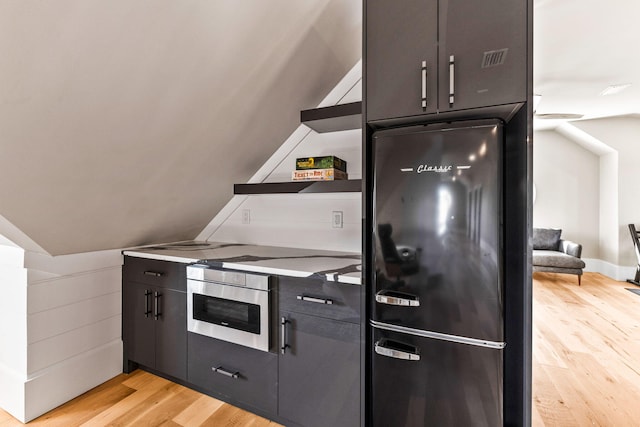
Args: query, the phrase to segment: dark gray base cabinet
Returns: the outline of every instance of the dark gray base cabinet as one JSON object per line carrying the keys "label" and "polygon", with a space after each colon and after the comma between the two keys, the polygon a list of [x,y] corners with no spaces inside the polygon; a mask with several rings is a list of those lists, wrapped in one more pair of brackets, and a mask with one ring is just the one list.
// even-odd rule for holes
{"label": "dark gray base cabinet", "polygon": [[249,408],[262,414],[269,414],[273,415],[277,413],[278,358],[277,354],[253,349],[193,333],[188,333],[188,382],[215,396],[221,397],[225,401]]}
{"label": "dark gray base cabinet", "polygon": [[360,385],[361,349],[359,316],[361,287],[314,279],[281,278],[279,282],[279,298],[281,323],[280,340],[281,353],[279,360],[278,415],[289,426],[320,427],[351,427],[360,426]]}
{"label": "dark gray base cabinet", "polygon": [[[128,283],[123,292],[125,304],[123,308],[126,328],[123,332],[127,360],[162,372],[179,379],[186,379],[186,351],[182,350],[186,348],[186,293],[134,283]],[[145,316],[145,306],[154,306],[154,299],[157,294],[160,313],[156,319],[153,313],[153,309]]]}
{"label": "dark gray base cabinet", "polygon": [[286,341],[289,347],[280,356],[278,411],[280,417],[306,427],[355,427],[360,425],[360,328],[358,324],[338,321],[297,313],[283,312],[282,317],[286,319]]}
{"label": "dark gray base cabinet", "polygon": [[181,289],[185,287],[184,265],[159,261],[125,257],[125,264],[123,270],[123,323],[124,371],[129,372],[138,364],[180,380],[187,380],[187,371],[186,300],[186,292]]}
{"label": "dark gray base cabinet", "polygon": [[[129,372],[139,365],[155,373],[290,427],[357,427],[361,425],[361,336],[360,321],[361,287],[308,278],[304,279],[279,276],[273,292],[277,297],[272,300],[272,349],[268,353],[187,331],[186,307],[187,303],[185,264],[144,259],[126,256],[123,271],[123,323],[124,371]],[[285,351],[281,354],[281,346],[286,344]]]}

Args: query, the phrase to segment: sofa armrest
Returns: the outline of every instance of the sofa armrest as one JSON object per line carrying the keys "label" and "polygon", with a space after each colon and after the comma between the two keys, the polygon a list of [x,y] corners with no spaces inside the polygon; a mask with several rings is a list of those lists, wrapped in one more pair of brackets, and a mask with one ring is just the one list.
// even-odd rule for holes
{"label": "sofa armrest", "polygon": [[583,245],[567,240],[560,239],[559,247],[560,251],[572,256],[579,258],[581,258],[582,246]]}

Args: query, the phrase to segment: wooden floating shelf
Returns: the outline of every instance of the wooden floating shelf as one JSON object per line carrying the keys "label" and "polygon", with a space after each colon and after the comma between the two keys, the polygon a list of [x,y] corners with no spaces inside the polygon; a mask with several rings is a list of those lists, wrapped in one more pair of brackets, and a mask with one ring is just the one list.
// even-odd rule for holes
{"label": "wooden floating shelf", "polygon": [[351,103],[341,104],[331,106],[306,110],[302,110],[300,114],[301,122],[317,132],[320,133],[340,131],[357,129],[361,129],[362,125],[362,102],[355,102]]}
{"label": "wooden floating shelf", "polygon": [[304,193],[322,193],[345,192],[361,192],[362,181],[358,179],[352,180],[318,181],[304,181],[282,182],[267,183],[247,184],[234,184],[234,195],[269,194]]}

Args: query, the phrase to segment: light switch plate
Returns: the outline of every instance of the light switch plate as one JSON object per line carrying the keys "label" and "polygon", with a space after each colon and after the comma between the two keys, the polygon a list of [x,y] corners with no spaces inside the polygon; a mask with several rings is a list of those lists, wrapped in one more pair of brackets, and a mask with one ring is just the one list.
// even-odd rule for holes
{"label": "light switch plate", "polygon": [[242,224],[250,224],[250,209],[243,209],[242,212]]}
{"label": "light switch plate", "polygon": [[333,211],[332,214],[332,227],[335,228],[343,228],[343,212],[341,211]]}

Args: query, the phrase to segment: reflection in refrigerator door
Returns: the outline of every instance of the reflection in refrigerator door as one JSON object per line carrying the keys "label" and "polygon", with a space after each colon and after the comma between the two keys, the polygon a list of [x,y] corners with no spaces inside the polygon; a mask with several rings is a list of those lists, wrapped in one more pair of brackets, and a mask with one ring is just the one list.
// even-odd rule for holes
{"label": "reflection in refrigerator door", "polygon": [[458,124],[434,125],[380,131],[373,135],[374,173],[373,265],[375,270],[373,297],[370,302],[373,320],[415,328],[494,341],[503,341],[503,293],[501,231],[502,205],[502,157],[503,135],[501,122],[497,120],[482,120]]}

